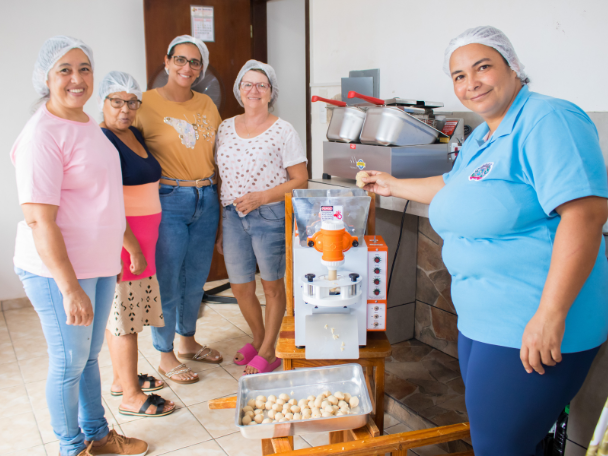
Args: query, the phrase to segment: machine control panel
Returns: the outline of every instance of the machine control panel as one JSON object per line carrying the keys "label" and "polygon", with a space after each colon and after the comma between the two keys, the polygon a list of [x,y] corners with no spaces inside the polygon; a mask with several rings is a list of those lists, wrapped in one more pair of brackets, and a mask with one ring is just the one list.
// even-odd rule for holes
{"label": "machine control panel", "polygon": [[367,331],[386,331],[386,315],[387,305],[386,301],[375,300],[368,300],[367,307]]}
{"label": "machine control panel", "polygon": [[368,248],[368,300],[387,300],[386,294],[388,275],[387,277],[388,248],[385,242],[381,236],[365,236],[366,243]]}

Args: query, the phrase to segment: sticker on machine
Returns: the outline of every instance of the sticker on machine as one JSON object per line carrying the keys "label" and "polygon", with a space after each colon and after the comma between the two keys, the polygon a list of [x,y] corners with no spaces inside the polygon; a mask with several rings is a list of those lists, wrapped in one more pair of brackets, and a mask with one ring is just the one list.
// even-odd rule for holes
{"label": "sticker on machine", "polygon": [[488,176],[492,168],[494,163],[492,162],[488,162],[475,169],[471,175],[469,176],[469,180],[472,181],[478,181],[482,180]]}
{"label": "sticker on machine", "polygon": [[342,220],[343,218],[343,206],[321,206],[320,217],[321,221]]}

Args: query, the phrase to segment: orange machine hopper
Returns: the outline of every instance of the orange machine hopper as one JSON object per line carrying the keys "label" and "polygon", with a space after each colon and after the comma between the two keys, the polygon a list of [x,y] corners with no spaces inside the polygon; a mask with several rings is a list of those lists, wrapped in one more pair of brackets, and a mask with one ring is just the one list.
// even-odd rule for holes
{"label": "orange machine hopper", "polygon": [[330,262],[335,262],[344,260],[344,256],[343,252],[348,251],[358,239],[346,232],[347,231],[343,228],[339,230],[328,230],[322,229],[314,234],[312,238],[316,250],[323,253],[322,260]]}

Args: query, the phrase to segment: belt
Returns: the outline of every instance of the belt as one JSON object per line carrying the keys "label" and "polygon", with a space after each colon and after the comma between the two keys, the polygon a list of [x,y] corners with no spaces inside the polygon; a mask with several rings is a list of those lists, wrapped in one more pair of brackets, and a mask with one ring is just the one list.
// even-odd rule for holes
{"label": "belt", "polygon": [[199,188],[212,185],[214,184],[213,179],[216,173],[214,173],[209,177],[200,179],[192,180],[185,180],[170,178],[162,176],[159,182],[162,184],[180,187],[180,186],[187,187],[195,187]]}

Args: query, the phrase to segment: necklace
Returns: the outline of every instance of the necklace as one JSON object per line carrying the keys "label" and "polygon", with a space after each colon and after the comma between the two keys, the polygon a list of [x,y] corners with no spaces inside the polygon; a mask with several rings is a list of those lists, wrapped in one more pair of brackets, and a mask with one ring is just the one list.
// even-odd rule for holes
{"label": "necklace", "polygon": [[251,134],[256,132],[259,127],[265,123],[268,118],[270,114],[268,112],[266,119],[265,117],[264,121],[257,125],[251,133],[249,130],[248,130],[244,116],[243,117],[243,125],[247,132],[247,135],[248,139],[251,135]]}

